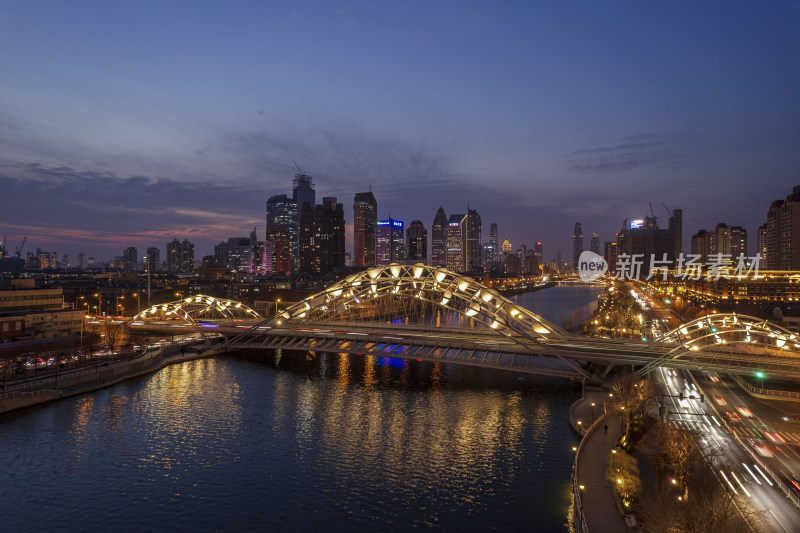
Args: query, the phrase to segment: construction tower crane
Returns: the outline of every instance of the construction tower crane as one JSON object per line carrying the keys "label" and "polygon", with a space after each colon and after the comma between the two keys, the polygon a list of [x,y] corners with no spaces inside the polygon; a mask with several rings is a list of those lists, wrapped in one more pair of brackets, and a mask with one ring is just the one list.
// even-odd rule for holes
{"label": "construction tower crane", "polygon": [[15,252],[16,257],[19,258],[21,257],[21,252],[24,245],[27,239],[26,235],[20,245],[16,247]]}

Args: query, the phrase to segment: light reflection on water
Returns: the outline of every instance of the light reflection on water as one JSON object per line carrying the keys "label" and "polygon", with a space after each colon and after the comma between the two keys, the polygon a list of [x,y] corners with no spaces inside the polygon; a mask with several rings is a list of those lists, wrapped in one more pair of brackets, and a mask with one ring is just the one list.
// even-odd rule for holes
{"label": "light reflection on water", "polygon": [[353,355],[264,352],[189,362],[101,391],[0,418],[0,459],[7,482],[0,485],[0,512],[9,531],[110,529],[164,531],[179,529],[196,531],[269,529],[309,531],[358,530],[402,531],[420,525],[444,529],[565,531],[573,438],[567,427],[568,407],[578,393],[576,385],[564,380],[413,361],[383,360]]}

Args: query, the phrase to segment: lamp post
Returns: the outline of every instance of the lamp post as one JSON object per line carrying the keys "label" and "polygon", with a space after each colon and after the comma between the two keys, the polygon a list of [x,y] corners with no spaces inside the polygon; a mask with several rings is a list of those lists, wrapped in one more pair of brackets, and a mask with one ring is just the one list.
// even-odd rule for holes
{"label": "lamp post", "polygon": [[132,295],[133,297],[134,295],[137,299],[137,314],[139,314],[141,312],[140,307],[140,294],[137,292]]}
{"label": "lamp post", "polygon": [[102,302],[100,293],[98,292],[93,295],[98,298],[98,315],[101,315],[102,313]]}
{"label": "lamp post", "polygon": [[615,448],[613,449],[612,450],[612,469],[615,469],[615,459],[617,451],[617,449]]}
{"label": "lamp post", "polygon": [[592,423],[594,422],[595,416],[595,402],[593,402],[591,403],[592,411]]}
{"label": "lamp post", "polygon": [[[124,295],[122,296],[116,296],[116,304],[115,313],[118,317],[119,315],[120,309],[120,305],[119,300],[122,299],[124,300]],[[124,307],[122,315],[124,316]]]}
{"label": "lamp post", "polygon": [[277,298],[275,304],[275,309],[276,309],[275,313],[277,316],[278,312],[278,305],[281,301],[281,299],[279,298]]}

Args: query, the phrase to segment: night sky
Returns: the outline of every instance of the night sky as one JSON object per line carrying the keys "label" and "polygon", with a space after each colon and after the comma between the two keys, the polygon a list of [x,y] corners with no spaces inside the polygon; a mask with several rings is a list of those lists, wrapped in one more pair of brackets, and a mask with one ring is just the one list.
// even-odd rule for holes
{"label": "night sky", "polygon": [[768,205],[800,183],[800,2],[780,0],[751,1],[417,2],[161,2],[0,0],[0,236],[6,234],[11,251],[27,235],[26,252],[37,248],[69,255],[74,265],[79,251],[108,261],[128,246],[161,248],[174,237],[194,241],[196,258],[212,253],[214,243],[249,234],[254,225],[265,239],[265,201],[271,194],[290,193],[295,161],[316,183],[317,197],[334,196],[344,203],[351,250],[354,193],[373,188],[381,218],[420,219],[429,227],[440,204],[450,214],[476,208],[483,219],[485,241],[492,221],[514,246],[543,241],[546,260],[560,250],[569,256],[574,222],[582,222],[587,248],[591,231],[610,241],[625,217],[640,218],[649,213],[649,201],[666,227],[664,204],[684,210],[684,242],[700,228],[711,229],[719,222],[745,226],[750,234],[750,253],[755,253],[756,227],[765,222]]}

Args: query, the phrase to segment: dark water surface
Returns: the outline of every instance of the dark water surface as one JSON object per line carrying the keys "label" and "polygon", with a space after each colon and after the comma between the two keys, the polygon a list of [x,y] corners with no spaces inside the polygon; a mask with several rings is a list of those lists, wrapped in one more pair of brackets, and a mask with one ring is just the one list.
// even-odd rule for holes
{"label": "dark water surface", "polygon": [[[567,422],[569,405],[579,394],[579,386],[566,380],[396,359],[327,354],[253,352],[179,364],[108,389],[0,417],[0,531],[175,531],[341,531],[404,531],[417,528],[478,531],[565,531],[570,499],[571,446],[575,443]],[[518,296],[518,302],[548,316],[586,305],[598,290],[559,287]]]}

